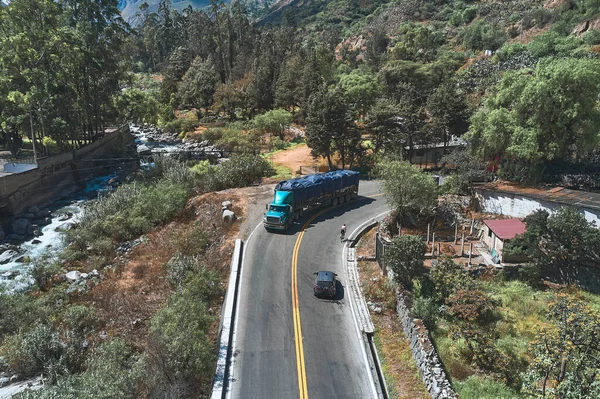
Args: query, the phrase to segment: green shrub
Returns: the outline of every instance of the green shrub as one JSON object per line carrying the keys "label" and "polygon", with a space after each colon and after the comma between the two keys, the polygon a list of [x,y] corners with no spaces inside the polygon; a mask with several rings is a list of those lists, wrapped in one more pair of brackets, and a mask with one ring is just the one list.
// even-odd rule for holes
{"label": "green shrub", "polygon": [[414,299],[411,312],[412,317],[415,318],[422,319],[424,325],[430,330],[434,330],[436,326],[436,322],[438,315],[438,306],[436,302],[431,298],[427,298],[419,297]]}
{"label": "green shrub", "polygon": [[600,44],[600,31],[598,30],[592,29],[585,33],[583,37],[584,42],[589,45],[596,45]]}
{"label": "green shrub", "polygon": [[[57,367],[58,363],[63,362],[64,347],[59,338],[59,333],[46,324],[37,324],[31,329],[23,333],[18,333],[8,337],[4,343],[2,351],[6,361],[12,371],[23,377],[29,377],[41,372],[49,372],[49,369],[62,369],[65,367]],[[51,374],[51,378],[57,376]]]}
{"label": "green shrub", "polygon": [[48,256],[41,256],[34,259],[29,269],[29,275],[33,278],[36,285],[42,291],[46,290],[49,283],[53,276],[59,273],[63,270],[61,264],[55,261]]}
{"label": "green shrub", "polygon": [[190,168],[190,170],[195,176],[200,177],[205,175],[205,174],[209,173],[210,167],[210,161],[206,160],[204,160],[199,162],[195,165]]}
{"label": "green shrub", "polygon": [[123,185],[118,188],[113,193],[90,204],[85,210],[77,229],[67,231],[66,240],[73,245],[68,248],[67,257],[76,258],[91,254],[107,255],[115,248],[113,243],[131,240],[148,231],[154,226],[167,221],[184,207],[186,203],[194,183],[194,176],[186,166],[178,161],[166,158],[159,158],[155,169],[150,171],[139,183]]}
{"label": "green shrub", "polygon": [[503,383],[488,377],[471,376],[463,382],[457,381],[454,385],[461,399],[512,399],[520,397],[517,393],[509,388]]}
{"label": "green shrub", "polygon": [[170,133],[179,134],[194,131],[199,125],[198,121],[195,119],[184,117],[185,118],[180,118],[169,121],[163,124],[164,130]]}
{"label": "green shrub", "polygon": [[178,253],[170,259],[167,264],[167,277],[172,286],[179,289],[182,288],[191,275],[191,274],[198,266],[198,259],[194,257],[182,255],[181,253]]}
{"label": "green shrub", "polygon": [[94,309],[83,305],[71,305],[65,312],[63,318],[63,324],[68,331],[81,337],[85,337],[89,333],[93,331],[97,325],[98,320],[96,312]]}
{"label": "green shrub", "polygon": [[101,345],[97,350],[95,355],[88,360],[87,370],[79,375],[70,375],[57,381],[55,385],[38,391],[27,391],[23,393],[20,399],[52,399],[56,398],[67,399],[78,399],[82,398],[91,399],[122,398],[120,399],[136,398],[136,385],[141,375],[138,360],[131,347],[121,340],[114,340]]}
{"label": "green shrub", "polygon": [[212,192],[229,188],[249,186],[264,177],[273,175],[275,171],[271,166],[268,161],[261,157],[249,154],[236,155],[215,169],[215,173],[211,175],[210,188]]}
{"label": "green shrub", "polygon": [[462,22],[466,24],[467,24],[473,21],[477,15],[477,8],[476,6],[472,6],[467,8],[462,12]]}
{"label": "green shrub", "polygon": [[[161,310],[152,318],[150,331],[155,347],[152,359],[148,359],[147,368],[154,371],[159,384],[172,384],[176,381],[184,381],[186,386],[197,391],[198,387],[213,377],[216,359],[215,345],[210,336],[210,327],[218,318],[209,312],[208,305],[212,299],[222,294],[218,280],[218,275],[204,268],[200,268],[185,286],[171,296],[165,308]],[[168,381],[164,381],[164,376],[171,376]]]}
{"label": "green shrub", "polygon": [[272,141],[271,142],[274,150],[282,150],[286,149],[290,147],[290,143],[281,139],[278,137],[273,137]]}
{"label": "green shrub", "polygon": [[478,20],[463,28],[458,36],[467,48],[473,50],[497,50],[507,41],[507,35],[503,28],[495,24],[482,20]]}
{"label": "green shrub", "polygon": [[203,138],[209,142],[209,143],[213,144],[215,143],[223,137],[224,131],[225,129],[218,127],[216,128],[210,128],[203,132]]}

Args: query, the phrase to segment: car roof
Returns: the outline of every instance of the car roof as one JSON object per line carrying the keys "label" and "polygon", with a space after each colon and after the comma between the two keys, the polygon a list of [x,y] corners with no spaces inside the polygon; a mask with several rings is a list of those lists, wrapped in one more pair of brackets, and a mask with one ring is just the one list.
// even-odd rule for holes
{"label": "car roof", "polygon": [[333,281],[335,276],[333,272],[329,271],[318,271],[317,274],[317,280],[320,281]]}

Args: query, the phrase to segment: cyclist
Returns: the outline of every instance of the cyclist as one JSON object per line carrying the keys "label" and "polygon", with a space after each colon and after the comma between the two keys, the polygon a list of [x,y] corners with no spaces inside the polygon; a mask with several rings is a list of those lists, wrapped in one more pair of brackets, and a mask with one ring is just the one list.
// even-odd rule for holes
{"label": "cyclist", "polygon": [[341,230],[340,235],[340,239],[343,241],[345,237],[346,229],[346,224],[343,224]]}

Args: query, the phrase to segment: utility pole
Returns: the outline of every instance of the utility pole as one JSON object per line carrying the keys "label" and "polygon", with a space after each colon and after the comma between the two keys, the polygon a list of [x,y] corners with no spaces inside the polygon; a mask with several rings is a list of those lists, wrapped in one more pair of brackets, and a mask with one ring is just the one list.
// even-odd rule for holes
{"label": "utility pole", "polygon": [[29,113],[30,123],[31,132],[31,136],[33,147],[34,159],[34,163],[37,164],[37,155],[35,141],[35,137],[33,125],[32,113],[30,109]]}

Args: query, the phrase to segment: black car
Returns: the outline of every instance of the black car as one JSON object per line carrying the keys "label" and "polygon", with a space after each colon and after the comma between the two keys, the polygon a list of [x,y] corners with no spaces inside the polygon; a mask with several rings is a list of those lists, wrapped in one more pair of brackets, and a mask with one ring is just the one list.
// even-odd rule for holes
{"label": "black car", "polygon": [[329,271],[319,271],[314,273],[316,277],[314,283],[314,296],[327,296],[330,298],[334,298],[336,294],[336,280],[337,274],[333,272]]}

